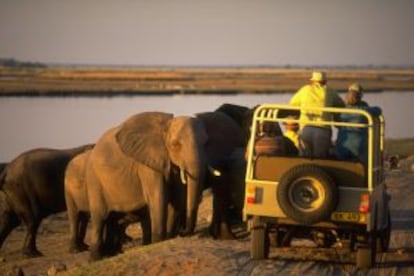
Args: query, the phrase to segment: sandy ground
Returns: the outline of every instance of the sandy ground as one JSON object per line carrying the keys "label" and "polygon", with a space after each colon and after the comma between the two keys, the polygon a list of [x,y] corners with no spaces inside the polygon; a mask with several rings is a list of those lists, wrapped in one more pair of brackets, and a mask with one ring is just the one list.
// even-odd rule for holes
{"label": "sandy ground", "polygon": [[387,172],[387,185],[392,198],[391,202],[393,227],[389,252],[377,255],[377,266],[367,271],[357,270],[354,263],[355,254],[342,249],[317,249],[309,240],[294,240],[291,248],[272,248],[268,260],[256,261],[249,258],[250,237],[243,226],[234,227],[239,239],[228,241],[214,240],[204,234],[210,217],[211,203],[211,195],[206,194],[200,207],[197,235],[189,238],[178,238],[147,246],[140,246],[141,236],[139,225],[133,225],[128,228],[128,233],[136,239],[124,246],[124,253],[98,262],[88,263],[89,252],[74,254],[68,253],[68,222],[65,213],[55,215],[43,221],[38,237],[38,246],[45,256],[32,259],[24,259],[20,252],[25,232],[23,227],[14,230],[0,250],[0,275],[17,275],[22,272],[26,275],[55,275],[59,270],[58,275],[213,275],[274,275],[278,273],[290,275],[414,275],[414,202],[412,198],[414,191],[414,174],[402,168]]}

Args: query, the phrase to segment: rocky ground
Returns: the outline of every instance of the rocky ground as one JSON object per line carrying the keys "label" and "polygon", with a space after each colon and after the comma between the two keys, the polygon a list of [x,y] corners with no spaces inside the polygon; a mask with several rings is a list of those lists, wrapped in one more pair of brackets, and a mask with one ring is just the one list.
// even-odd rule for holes
{"label": "rocky ground", "polygon": [[414,157],[401,162],[401,166],[387,173],[387,185],[392,198],[391,202],[393,227],[389,252],[377,256],[378,265],[367,271],[358,270],[355,266],[355,254],[341,248],[317,249],[310,240],[294,240],[291,248],[271,248],[270,259],[259,261],[250,259],[249,254],[250,238],[243,225],[234,228],[239,239],[227,241],[214,240],[204,234],[210,218],[211,202],[211,195],[206,194],[200,207],[197,235],[189,238],[178,238],[144,247],[140,246],[141,236],[139,225],[133,225],[128,228],[128,233],[136,239],[125,245],[123,254],[94,263],[88,263],[89,253],[68,254],[68,222],[65,213],[55,215],[43,221],[38,237],[38,246],[45,256],[32,259],[24,259],[20,252],[25,232],[23,227],[16,229],[7,239],[0,251],[0,275],[90,275],[254,275],[274,275],[278,273],[300,275],[414,275],[414,202],[411,197],[414,193],[414,174],[410,172]]}

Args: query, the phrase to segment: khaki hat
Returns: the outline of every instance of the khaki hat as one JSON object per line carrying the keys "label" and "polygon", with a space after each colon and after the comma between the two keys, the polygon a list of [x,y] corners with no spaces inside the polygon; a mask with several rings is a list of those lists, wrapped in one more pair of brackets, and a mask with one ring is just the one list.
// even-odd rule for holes
{"label": "khaki hat", "polygon": [[315,71],[313,73],[312,71],[312,76],[310,80],[312,81],[321,82],[326,81],[326,74],[325,72]]}
{"label": "khaki hat", "polygon": [[358,83],[353,83],[348,87],[348,91],[353,91],[358,93],[362,93],[363,89],[361,85]]}

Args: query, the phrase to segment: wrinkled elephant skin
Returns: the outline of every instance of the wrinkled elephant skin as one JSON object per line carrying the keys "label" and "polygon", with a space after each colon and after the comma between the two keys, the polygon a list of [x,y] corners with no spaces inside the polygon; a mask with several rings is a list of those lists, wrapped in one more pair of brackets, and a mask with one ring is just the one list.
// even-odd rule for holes
{"label": "wrinkled elephant skin", "polygon": [[118,126],[107,131],[99,140],[90,155],[86,171],[86,179],[92,226],[91,260],[96,260],[103,257],[103,228],[111,212],[125,213],[137,211],[144,207],[148,207],[151,223],[151,238],[153,243],[167,238],[167,211],[168,205],[171,201],[171,186],[175,183],[169,180],[173,167],[178,167],[186,177],[187,189],[187,215],[185,233],[193,233],[201,190],[205,177],[206,159],[202,150],[207,138],[203,127],[196,119],[189,117],[174,117],[170,114],[158,112],[147,112],[134,115]]}

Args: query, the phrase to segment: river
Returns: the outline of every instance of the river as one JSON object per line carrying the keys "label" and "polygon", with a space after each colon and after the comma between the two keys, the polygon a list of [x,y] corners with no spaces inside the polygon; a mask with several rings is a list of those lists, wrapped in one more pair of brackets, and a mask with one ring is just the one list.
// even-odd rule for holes
{"label": "river", "polygon": [[[95,142],[106,129],[118,124],[131,115],[145,111],[161,111],[173,113],[177,115],[190,115],[198,112],[211,111],[223,103],[230,103],[243,105],[251,107],[261,103],[287,103],[293,94],[239,94],[218,96],[217,95],[127,96],[103,97],[0,97],[0,162],[7,162],[14,158],[23,151],[39,147],[64,148]],[[411,118],[414,118],[414,92],[396,92],[388,91],[380,93],[366,93],[364,99],[371,105],[377,105],[382,108],[386,121],[386,138],[405,138],[414,137],[414,129],[411,124]]]}

